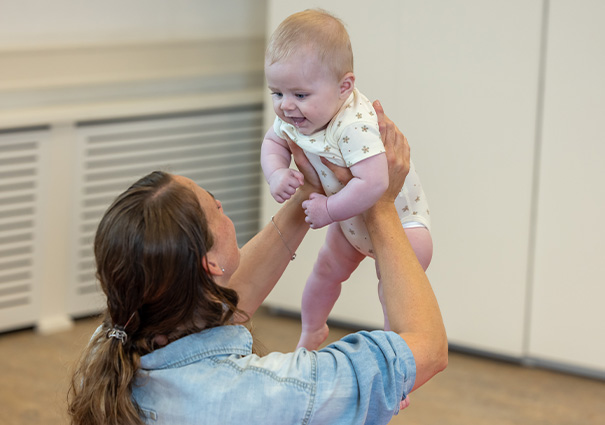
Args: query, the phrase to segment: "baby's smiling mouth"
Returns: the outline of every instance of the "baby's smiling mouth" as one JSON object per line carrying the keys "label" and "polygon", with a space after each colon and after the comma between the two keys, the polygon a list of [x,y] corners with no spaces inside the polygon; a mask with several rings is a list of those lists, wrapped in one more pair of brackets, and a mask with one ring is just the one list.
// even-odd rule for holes
{"label": "baby's smiling mouth", "polygon": [[288,119],[291,123],[297,127],[299,127],[305,120],[305,118],[303,117],[288,117]]}

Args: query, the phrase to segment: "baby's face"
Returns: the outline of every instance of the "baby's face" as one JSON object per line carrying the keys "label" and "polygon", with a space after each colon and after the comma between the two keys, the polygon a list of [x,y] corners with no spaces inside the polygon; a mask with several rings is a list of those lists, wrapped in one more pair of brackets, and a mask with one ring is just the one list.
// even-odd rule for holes
{"label": "baby's face", "polygon": [[339,110],[348,95],[342,94],[339,82],[319,60],[314,54],[300,54],[264,67],[269,89],[272,93],[273,104],[275,112],[280,119],[295,126],[303,135],[309,135],[326,128],[330,121]]}

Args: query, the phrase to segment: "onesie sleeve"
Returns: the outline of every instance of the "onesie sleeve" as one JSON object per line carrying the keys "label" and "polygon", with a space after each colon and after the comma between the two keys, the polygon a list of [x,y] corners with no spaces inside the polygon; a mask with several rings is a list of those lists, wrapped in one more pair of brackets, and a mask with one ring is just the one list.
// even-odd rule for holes
{"label": "onesie sleeve", "polygon": [[368,332],[363,331],[348,336],[315,353],[317,357],[317,389],[310,424],[344,423],[351,424],[364,424],[368,418],[372,418],[369,424],[387,424],[399,410],[399,403],[412,390],[416,376],[416,366],[412,353],[404,340],[397,333],[380,331]]}
{"label": "onesie sleeve", "polygon": [[384,146],[381,140],[379,129],[376,121],[365,120],[363,118],[346,126],[339,134],[338,143],[343,158],[348,167],[352,166],[361,161],[372,156],[385,152]]}

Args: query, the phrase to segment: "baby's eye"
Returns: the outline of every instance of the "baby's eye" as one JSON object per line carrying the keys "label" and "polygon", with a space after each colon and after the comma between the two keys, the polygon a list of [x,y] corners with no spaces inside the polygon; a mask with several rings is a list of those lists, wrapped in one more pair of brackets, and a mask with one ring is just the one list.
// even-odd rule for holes
{"label": "baby's eye", "polygon": [[295,96],[299,99],[303,99],[308,95],[306,94],[296,94]]}
{"label": "baby's eye", "polygon": [[272,92],[271,95],[274,96],[278,97],[282,97],[282,93],[278,92]]}

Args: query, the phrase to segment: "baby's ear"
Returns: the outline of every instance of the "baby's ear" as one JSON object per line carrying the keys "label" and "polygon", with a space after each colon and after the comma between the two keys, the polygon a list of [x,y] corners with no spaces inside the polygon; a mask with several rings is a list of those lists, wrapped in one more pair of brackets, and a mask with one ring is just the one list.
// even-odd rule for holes
{"label": "baby's ear", "polygon": [[345,75],[341,80],[339,85],[340,89],[340,97],[346,99],[352,92],[354,88],[355,79],[355,75],[351,72],[349,72],[345,74]]}

